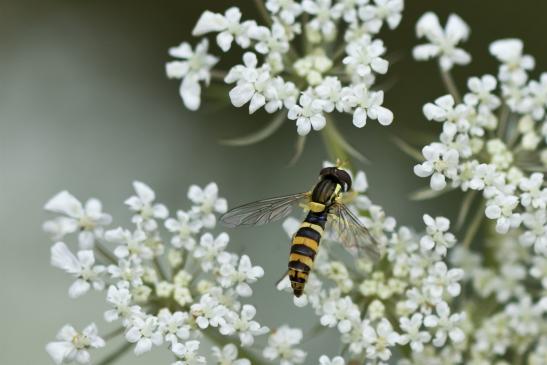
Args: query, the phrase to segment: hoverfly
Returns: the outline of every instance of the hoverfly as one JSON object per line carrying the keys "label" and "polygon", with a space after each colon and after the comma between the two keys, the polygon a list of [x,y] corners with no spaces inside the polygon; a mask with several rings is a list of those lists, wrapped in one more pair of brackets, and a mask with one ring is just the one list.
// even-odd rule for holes
{"label": "hoverfly", "polygon": [[311,191],[266,199],[250,203],[232,209],[220,217],[221,222],[228,227],[251,226],[261,225],[282,219],[290,214],[295,205],[305,205],[309,210],[307,215],[292,239],[287,273],[289,277],[294,295],[299,298],[302,294],[319,247],[319,243],[326,230],[334,229],[337,238],[351,253],[361,252],[374,260],[378,259],[379,254],[376,242],[367,229],[342,201],[343,194],[350,191],[352,184],[352,180],[349,174],[345,171],[336,167],[326,167],[320,171],[319,180]]}

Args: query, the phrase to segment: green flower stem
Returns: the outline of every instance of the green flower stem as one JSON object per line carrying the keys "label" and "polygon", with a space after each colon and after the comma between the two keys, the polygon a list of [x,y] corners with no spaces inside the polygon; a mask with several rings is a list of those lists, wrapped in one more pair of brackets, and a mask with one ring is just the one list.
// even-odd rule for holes
{"label": "green flower stem", "polygon": [[345,164],[345,168],[351,169],[351,163],[350,156],[364,163],[368,162],[366,158],[345,140],[335,125],[335,120],[327,114],[325,117],[326,119],[326,124],[322,131],[322,137],[330,159],[334,164],[338,161]]}
{"label": "green flower stem", "polygon": [[156,255],[153,260],[153,264],[157,272],[162,280],[165,281],[168,279],[168,276],[165,271],[158,257]]}
{"label": "green flower stem", "polygon": [[210,71],[211,79],[214,81],[218,81],[222,83],[224,83],[224,80],[227,74],[227,72],[223,70],[215,69],[211,69]]}
{"label": "green flower stem", "polygon": [[218,347],[223,348],[226,344],[232,343],[237,346],[238,350],[238,358],[245,358],[249,360],[251,364],[256,365],[267,364],[263,359],[248,349],[244,348],[241,346],[237,345],[237,342],[233,342],[231,338],[226,336],[221,335],[213,330],[207,330],[202,332],[205,336],[207,338],[217,345]]}
{"label": "green flower stem", "polygon": [[106,357],[96,365],[108,365],[112,364],[126,353],[131,348],[132,344],[128,342],[124,342],[117,350]]}
{"label": "green flower stem", "polygon": [[465,248],[469,248],[479,229],[482,221],[483,221],[484,217],[485,201],[483,200],[480,205],[476,210],[472,220],[466,233],[464,239],[462,243]]}
{"label": "green flower stem", "polygon": [[107,341],[123,333],[125,329],[124,327],[120,327],[102,336],[102,338],[106,341]]}
{"label": "green flower stem", "polygon": [[105,258],[113,264],[117,264],[118,262],[117,257],[99,242],[95,242],[95,249]]}
{"label": "green flower stem", "polygon": [[268,26],[271,26],[272,25],[272,21],[268,12],[266,8],[263,0],[254,0],[255,4],[256,7],[259,12],[260,15],[264,21]]}
{"label": "green flower stem", "polygon": [[461,95],[457,87],[450,71],[444,70],[441,67],[439,63],[439,68],[442,80],[449,93],[452,95],[456,103],[461,103],[462,101]]}
{"label": "green flower stem", "polygon": [[507,104],[503,102],[498,119],[499,120],[497,132],[497,137],[503,140],[505,139],[506,134],[507,130],[507,126],[510,114],[510,110]]}
{"label": "green flower stem", "polygon": [[331,162],[336,163],[338,159],[344,162],[349,161],[349,156],[345,149],[342,146],[340,142],[340,135],[334,123],[334,119],[327,115],[326,116],[327,122],[322,132],[322,136]]}

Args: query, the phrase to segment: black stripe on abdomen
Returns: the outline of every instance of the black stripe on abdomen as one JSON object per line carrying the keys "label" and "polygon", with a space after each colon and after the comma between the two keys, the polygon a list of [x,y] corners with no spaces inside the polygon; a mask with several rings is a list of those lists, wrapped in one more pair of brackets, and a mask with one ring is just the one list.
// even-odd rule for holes
{"label": "black stripe on abdomen", "polygon": [[300,228],[299,228],[295,235],[297,237],[305,237],[313,240],[318,243],[320,243],[319,242],[321,238],[321,234],[314,229],[310,227],[302,227]]}
{"label": "black stripe on abdomen", "polygon": [[326,224],[327,218],[327,213],[326,211],[322,212],[318,212],[318,213],[309,211],[304,221],[306,222],[319,225],[320,226],[324,229]]}
{"label": "black stripe on abdomen", "polygon": [[291,247],[291,253],[295,253],[303,255],[309,257],[313,260],[316,254],[316,251],[315,251],[311,248],[303,244],[293,244]]}

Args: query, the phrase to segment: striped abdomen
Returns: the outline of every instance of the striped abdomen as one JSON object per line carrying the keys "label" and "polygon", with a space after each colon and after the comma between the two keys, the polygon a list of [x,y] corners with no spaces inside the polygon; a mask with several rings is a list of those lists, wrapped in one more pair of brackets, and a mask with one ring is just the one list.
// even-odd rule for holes
{"label": "striped abdomen", "polygon": [[293,238],[290,253],[288,268],[288,273],[293,291],[294,295],[298,297],[302,295],[309,273],[312,268],[315,256],[319,247],[319,243],[323,233],[327,219],[327,212],[314,212],[310,211]]}

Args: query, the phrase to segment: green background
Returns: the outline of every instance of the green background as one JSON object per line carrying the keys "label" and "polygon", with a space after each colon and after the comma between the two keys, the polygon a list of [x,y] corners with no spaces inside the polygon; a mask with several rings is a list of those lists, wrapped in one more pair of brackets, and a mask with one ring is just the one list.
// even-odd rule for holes
{"label": "green background", "polygon": [[[270,139],[256,146],[237,148],[220,145],[218,141],[254,131],[268,121],[265,112],[249,116],[244,108],[239,110],[210,99],[196,114],[185,110],[178,95],[178,81],[167,80],[164,71],[168,48],[191,38],[190,31],[203,10],[222,11],[231,5],[241,6],[245,18],[258,18],[251,1],[80,1],[0,1],[0,244],[2,248],[0,256],[0,364],[51,364],[43,347],[67,321],[79,327],[93,321],[105,329],[102,314],[106,307],[102,294],[92,294],[73,301],[66,296],[70,278],[49,265],[49,242],[40,225],[49,216],[41,210],[48,197],[65,188],[82,200],[93,196],[102,200],[106,211],[114,214],[115,224],[126,224],[129,216],[122,203],[132,193],[131,180],[138,179],[149,184],[172,211],[187,206],[186,193],[189,184],[216,181],[231,205],[272,195],[296,192],[312,184],[325,154],[319,134],[310,134],[304,155],[295,166],[288,168],[296,136],[294,122],[289,122]],[[440,14],[443,24],[450,11],[459,14],[472,27],[471,39],[463,46],[474,56],[471,66],[454,70],[461,89],[469,76],[496,72],[496,64],[486,51],[490,41],[504,37],[519,37],[525,40],[525,51],[535,56],[538,70],[544,70],[547,61],[545,21],[547,2],[540,0],[417,0],[407,2],[402,23],[396,31],[383,31],[381,36],[388,48],[388,54],[398,58],[387,77],[396,84],[386,94],[385,103],[395,114],[394,124],[386,129],[373,122],[358,131],[351,124],[349,117],[340,121],[342,131],[355,146],[371,160],[365,167],[371,188],[370,196],[400,222],[422,229],[421,215],[425,212],[453,217],[457,210],[458,192],[430,202],[410,202],[407,195],[427,183],[412,174],[412,161],[395,147],[389,138],[395,135],[408,139],[428,140],[438,132],[438,126],[423,120],[421,105],[445,93],[434,63],[415,63],[409,54],[416,43],[413,26],[420,15],[429,9]],[[260,228],[230,231],[232,250],[248,252],[254,262],[265,267],[266,275],[256,286],[251,302],[257,306],[260,320],[271,327],[284,323],[308,328],[316,316],[308,309],[294,309],[289,296],[274,290],[273,284],[286,265],[287,238],[278,224]],[[336,354],[338,347],[334,330],[304,345],[312,354],[306,363],[314,364],[319,353]],[[158,349],[142,357],[126,356],[120,364],[169,364],[172,358],[167,351]]]}

